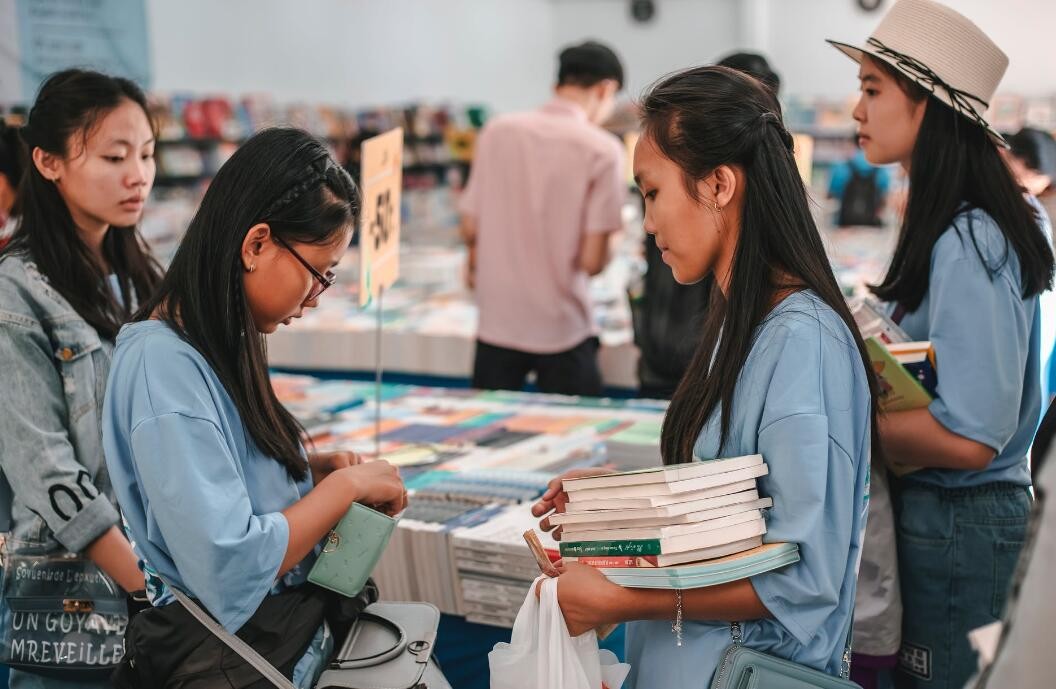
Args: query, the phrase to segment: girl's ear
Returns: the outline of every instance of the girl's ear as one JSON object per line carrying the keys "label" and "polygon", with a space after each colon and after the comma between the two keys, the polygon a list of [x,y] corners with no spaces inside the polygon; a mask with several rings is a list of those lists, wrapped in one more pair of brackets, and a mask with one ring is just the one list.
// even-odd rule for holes
{"label": "girl's ear", "polygon": [[61,178],[63,169],[63,162],[60,156],[45,151],[39,147],[34,147],[31,156],[33,164],[41,175],[46,179],[53,182],[59,182]]}
{"label": "girl's ear", "polygon": [[720,209],[724,209],[733,199],[739,187],[740,182],[733,169],[728,165],[719,165],[713,173],[713,179],[710,186],[713,193],[713,198]]}
{"label": "girl's ear", "polygon": [[270,226],[264,222],[253,226],[247,231],[242,244],[241,253],[241,258],[243,265],[243,269],[248,272],[255,270],[257,261],[271,237]]}

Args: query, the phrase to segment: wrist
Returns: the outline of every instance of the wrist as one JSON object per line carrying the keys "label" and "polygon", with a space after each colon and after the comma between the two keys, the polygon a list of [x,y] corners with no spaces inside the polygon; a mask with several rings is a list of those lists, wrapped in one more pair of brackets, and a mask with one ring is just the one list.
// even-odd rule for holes
{"label": "wrist", "polygon": [[676,597],[673,590],[661,589],[640,589],[619,587],[620,591],[618,601],[622,619],[617,621],[674,619],[676,611]]}
{"label": "wrist", "polygon": [[328,484],[332,484],[346,504],[346,509],[350,507],[355,503],[359,501],[361,497],[359,487],[359,483],[356,479],[353,467],[343,467],[335,470],[326,476],[325,480]]}
{"label": "wrist", "polygon": [[649,619],[641,614],[644,608],[643,594],[649,594],[648,590],[628,588],[609,582],[601,599],[604,601],[597,612],[601,624],[618,624],[629,621]]}

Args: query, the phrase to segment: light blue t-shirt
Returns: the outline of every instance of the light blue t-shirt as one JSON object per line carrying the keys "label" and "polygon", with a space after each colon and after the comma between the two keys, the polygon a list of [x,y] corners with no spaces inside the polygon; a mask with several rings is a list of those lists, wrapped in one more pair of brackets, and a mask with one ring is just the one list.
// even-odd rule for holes
{"label": "light blue t-shirt", "polygon": [[981,471],[928,469],[913,473],[912,479],[944,487],[968,487],[994,482],[1009,482],[1026,486],[1031,484],[1027,454],[1039,421],[1041,403],[1040,356],[1040,313],[1038,296],[1023,298],[1019,258],[993,219],[986,212],[976,209],[960,214],[936,242],[932,251],[928,290],[919,308],[903,317],[900,325],[914,341],[930,340],[935,352],[938,395],[928,410],[948,430],[994,449],[998,453],[989,467]]}
{"label": "light blue t-shirt", "polygon": [[[835,674],[839,673],[853,605],[867,511],[871,421],[870,396],[864,363],[843,320],[812,292],[798,292],[783,300],[760,326],[735,390],[729,437],[720,451],[720,413],[713,414],[696,443],[694,454],[702,459],[762,453],[770,473],[759,480],[760,493],[773,498],[765,542],[794,541],[800,545],[800,563],[752,578],[750,583],[774,618],[742,623],[743,643],[749,647]],[[628,688],[708,686],[726,648],[731,644],[730,625],[722,622],[684,622],[683,647],[678,647],[669,621],[630,622],[627,629],[627,658],[631,666]]]}
{"label": "light blue t-shirt", "polygon": [[[229,394],[203,356],[162,322],[152,320],[125,325],[117,337],[104,406],[103,433],[107,466],[133,548],[142,561],[154,605],[166,605],[174,599],[152,575],[156,574],[197,599],[228,631],[235,632],[251,617],[267,595],[304,582],[315,556],[311,555],[280,579],[277,575],[289,541],[289,526],[282,511],[312,489],[310,474],[302,483],[294,482],[283,466],[260,451],[251,439]],[[308,654],[312,656],[325,638],[321,630]]]}

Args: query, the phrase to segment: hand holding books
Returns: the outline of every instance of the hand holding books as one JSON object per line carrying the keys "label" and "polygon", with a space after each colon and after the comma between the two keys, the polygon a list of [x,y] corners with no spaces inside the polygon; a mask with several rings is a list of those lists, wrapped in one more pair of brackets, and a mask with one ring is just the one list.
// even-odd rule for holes
{"label": "hand holding books", "polygon": [[564,537],[560,548],[566,567],[572,560],[598,568],[610,581],[628,587],[691,589],[741,579],[799,560],[795,544],[763,545],[762,536],[767,532],[763,511],[772,506],[772,499],[760,496],[755,482],[769,470],[760,455],[742,457],[702,461],[631,472],[567,475],[555,480],[532,512],[540,517],[552,508],[557,511],[540,524],[544,529],[560,526]]}
{"label": "hand holding books", "polygon": [[[548,515],[552,513],[559,514],[565,512],[568,499],[568,495],[563,486],[564,480],[593,477],[614,473],[614,469],[603,467],[571,470],[551,480],[546,490],[536,503],[532,507],[532,514],[537,517],[543,517],[540,522],[540,529],[547,532],[555,529],[555,524],[552,524]],[[552,535],[555,540],[561,540],[562,529],[558,527]]]}

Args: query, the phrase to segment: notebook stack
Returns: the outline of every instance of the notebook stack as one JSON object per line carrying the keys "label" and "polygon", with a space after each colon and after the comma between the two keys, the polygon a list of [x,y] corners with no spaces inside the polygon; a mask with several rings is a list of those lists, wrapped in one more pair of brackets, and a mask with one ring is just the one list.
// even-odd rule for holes
{"label": "notebook stack", "polygon": [[763,510],[772,506],[772,499],[759,496],[756,480],[769,472],[760,454],[568,480],[563,484],[570,499],[564,513],[551,516],[551,523],[562,526],[561,557],[597,567],[612,581],[629,587],[688,588],[717,584],[754,575],[798,560],[798,548],[793,544],[762,545],[766,527]]}

